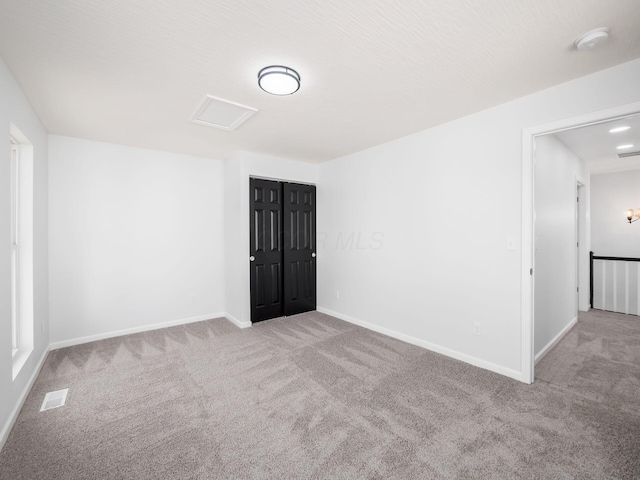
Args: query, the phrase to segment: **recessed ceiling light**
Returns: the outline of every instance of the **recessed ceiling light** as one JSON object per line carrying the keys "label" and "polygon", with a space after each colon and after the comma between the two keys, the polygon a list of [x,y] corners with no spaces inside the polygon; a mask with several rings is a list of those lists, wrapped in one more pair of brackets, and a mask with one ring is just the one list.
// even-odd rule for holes
{"label": "recessed ceiling light", "polygon": [[609,130],[609,133],[617,133],[625,131],[630,129],[632,127],[628,126],[619,126],[621,127],[616,127]]}
{"label": "recessed ceiling light", "polygon": [[261,89],[268,93],[275,95],[289,95],[295,93],[300,87],[300,75],[294,70],[288,67],[282,66],[270,66],[262,69],[258,74],[258,83]]}
{"label": "recessed ceiling light", "polygon": [[592,30],[584,34],[575,41],[576,48],[579,50],[590,50],[594,48],[598,45],[606,41],[609,35],[609,29],[605,27]]}
{"label": "recessed ceiling light", "polygon": [[625,144],[623,145],[617,146],[616,148],[620,150],[625,149],[631,148],[635,146],[632,144]]}

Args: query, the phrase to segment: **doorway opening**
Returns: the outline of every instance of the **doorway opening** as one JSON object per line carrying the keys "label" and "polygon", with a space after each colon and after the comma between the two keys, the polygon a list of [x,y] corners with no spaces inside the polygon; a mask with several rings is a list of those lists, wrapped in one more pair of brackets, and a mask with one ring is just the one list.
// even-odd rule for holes
{"label": "doorway opening", "polygon": [[[541,199],[536,196],[549,194],[542,189],[549,186],[538,174],[539,159],[541,155],[540,148],[552,138],[565,147],[557,137],[561,133],[638,116],[640,112],[640,102],[608,110],[560,121],[523,130],[522,265],[522,380],[533,384],[535,362],[556,344],[570,328],[575,317],[569,318],[565,315],[557,323],[551,308],[546,312],[553,321],[548,322],[546,332],[538,331],[544,326],[540,315],[544,315],[544,285],[539,279],[544,272],[539,261],[548,261],[552,257],[542,255],[540,249],[545,246],[541,235],[548,226],[548,239],[557,240],[557,234],[552,225],[543,226],[544,219],[537,208]],[[567,209],[568,227],[558,218],[552,219],[564,229],[572,247],[565,257],[571,259],[563,269],[555,271],[567,287],[569,302],[562,301],[564,306],[571,305],[564,312],[575,312],[577,302],[578,310],[589,310],[589,288],[588,255],[590,243],[589,226],[589,169],[586,168],[586,178],[574,174],[573,180],[567,185],[565,193],[572,198],[571,207]]]}

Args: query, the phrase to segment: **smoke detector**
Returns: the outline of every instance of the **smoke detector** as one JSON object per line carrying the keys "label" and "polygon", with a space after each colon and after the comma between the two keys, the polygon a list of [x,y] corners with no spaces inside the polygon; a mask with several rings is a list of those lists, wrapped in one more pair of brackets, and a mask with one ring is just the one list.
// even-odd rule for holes
{"label": "smoke detector", "polygon": [[609,33],[609,29],[605,27],[592,30],[584,34],[578,38],[575,42],[576,48],[579,50],[589,50],[593,49],[600,44],[604,42],[608,39]]}

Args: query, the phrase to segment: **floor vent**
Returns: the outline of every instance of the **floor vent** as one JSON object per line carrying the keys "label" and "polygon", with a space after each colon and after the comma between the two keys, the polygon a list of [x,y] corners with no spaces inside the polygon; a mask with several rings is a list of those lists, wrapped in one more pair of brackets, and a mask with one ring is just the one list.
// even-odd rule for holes
{"label": "floor vent", "polygon": [[40,412],[60,407],[65,405],[68,389],[69,388],[57,391],[46,393]]}

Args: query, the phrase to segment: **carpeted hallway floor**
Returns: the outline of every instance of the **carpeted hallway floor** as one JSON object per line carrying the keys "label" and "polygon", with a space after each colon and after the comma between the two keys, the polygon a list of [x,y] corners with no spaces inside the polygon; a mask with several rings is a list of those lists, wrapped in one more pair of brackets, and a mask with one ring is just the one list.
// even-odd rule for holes
{"label": "carpeted hallway floor", "polygon": [[[333,478],[428,479],[432,478],[479,479],[640,479],[640,318],[594,311],[580,317],[578,325],[537,365],[537,382],[526,385],[315,312],[266,322],[241,331],[224,318],[96,342],[51,352],[0,456],[0,479],[292,479]],[[45,392],[69,387],[67,406],[38,413]]]}

